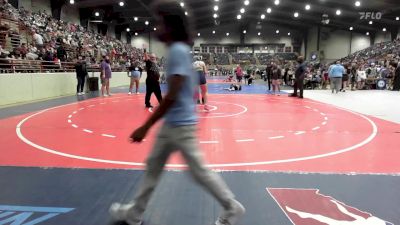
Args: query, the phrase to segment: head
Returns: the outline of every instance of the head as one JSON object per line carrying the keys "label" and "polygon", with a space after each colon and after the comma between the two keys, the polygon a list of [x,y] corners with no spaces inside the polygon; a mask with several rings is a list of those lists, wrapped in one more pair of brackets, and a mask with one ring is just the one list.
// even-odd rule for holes
{"label": "head", "polygon": [[150,53],[152,54],[149,54],[150,61],[155,62],[157,61],[157,58],[155,54],[154,53]]}
{"label": "head", "polygon": [[300,65],[301,64],[304,62],[304,57],[303,56],[299,56],[297,59],[297,61]]}
{"label": "head", "polygon": [[192,38],[192,28],[191,24],[190,17],[185,15],[185,11],[188,12],[188,15],[191,15],[190,11],[186,6],[184,10],[176,0],[156,0],[152,5],[152,9],[154,16],[155,14],[157,30],[156,33],[160,41],[164,42],[168,44],[175,42],[184,42],[190,45],[193,43]]}
{"label": "head", "polygon": [[336,64],[340,64],[340,63],[339,59],[337,62],[336,60]]}

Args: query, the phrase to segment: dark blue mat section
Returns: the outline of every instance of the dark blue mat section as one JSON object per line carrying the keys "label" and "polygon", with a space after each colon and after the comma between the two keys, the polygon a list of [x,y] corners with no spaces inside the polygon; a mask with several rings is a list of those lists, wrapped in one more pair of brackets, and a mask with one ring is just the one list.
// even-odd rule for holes
{"label": "dark blue mat section", "polygon": [[[111,203],[115,201],[129,201],[138,187],[143,171],[133,170],[97,170],[75,169],[48,169],[34,168],[0,167],[0,216],[0,224],[12,224],[3,222],[8,219],[25,218],[25,223],[38,218],[44,220],[35,224],[46,225],[110,225],[110,219],[107,211]],[[288,225],[292,224],[272,198],[266,191],[266,187],[285,188],[306,188],[319,189],[322,194],[332,196],[336,199],[359,209],[396,224],[400,224],[400,214],[399,210],[400,202],[400,177],[377,175],[333,175],[237,172],[222,172],[220,174],[247,209],[247,213],[238,225]],[[220,208],[213,198],[193,182],[189,175],[184,172],[165,172],[163,177],[150,203],[145,215],[145,225],[211,225],[217,216]],[[53,217],[46,219],[45,216],[52,213]]]}

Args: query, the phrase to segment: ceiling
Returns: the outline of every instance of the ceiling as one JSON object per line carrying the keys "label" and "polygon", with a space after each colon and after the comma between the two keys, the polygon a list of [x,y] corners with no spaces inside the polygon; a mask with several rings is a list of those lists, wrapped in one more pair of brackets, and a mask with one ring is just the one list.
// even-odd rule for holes
{"label": "ceiling", "polygon": [[[181,1],[185,4],[184,8],[190,6],[197,30],[217,26],[215,25],[237,24],[243,27],[255,26],[259,22],[263,24],[269,24],[302,31],[309,27],[321,25],[322,14],[328,14],[330,21],[329,25],[325,25],[333,30],[338,29],[348,30],[350,27],[354,27],[354,32],[372,32],[382,30],[383,28],[392,29],[398,29],[400,26],[400,21],[396,21],[396,17],[400,16],[400,7],[399,0],[358,0],[362,3],[360,7],[355,6],[355,0],[279,0],[279,5],[275,5],[273,0],[249,0],[250,4],[245,7],[244,0],[220,0],[217,2],[214,0],[177,0],[178,5]],[[105,22],[115,21],[119,26],[130,27],[131,32],[153,29],[152,25],[152,18],[148,8],[152,0],[124,0],[125,5],[123,7],[119,6],[120,0],[75,0],[75,4],[86,11],[92,13],[91,19],[101,19]],[[371,19],[361,21],[359,12],[381,12],[383,16],[380,20],[374,19],[372,25],[368,24]],[[305,10],[306,3],[311,6],[311,10]],[[93,14],[97,11],[101,13],[98,18]],[[143,22],[147,20],[151,23],[147,27]],[[337,9],[341,9],[341,15],[336,15]],[[240,13],[240,8],[245,8],[245,13]],[[299,18],[294,17],[295,12],[299,12]],[[214,13],[218,13],[218,19],[213,18]],[[239,13],[243,17],[239,20],[236,18]],[[213,9],[215,5],[218,5],[218,12]],[[271,13],[266,12],[266,8],[271,8]],[[261,19],[261,14],[265,14],[265,20]],[[138,21],[134,21],[134,17],[138,17]]]}

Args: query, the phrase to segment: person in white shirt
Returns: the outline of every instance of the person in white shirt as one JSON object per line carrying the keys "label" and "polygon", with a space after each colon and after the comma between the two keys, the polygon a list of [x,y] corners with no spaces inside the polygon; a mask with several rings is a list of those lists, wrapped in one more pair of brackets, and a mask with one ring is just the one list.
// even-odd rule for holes
{"label": "person in white shirt", "polygon": [[35,32],[37,31],[34,31],[33,34],[33,40],[35,41],[34,43],[36,47],[37,45],[38,49],[42,49],[44,44],[43,39],[43,37],[39,34]]}
{"label": "person in white shirt", "polygon": [[[193,64],[193,66],[199,77],[199,82],[201,93],[202,104],[204,105],[204,109],[205,111],[209,111],[209,108],[207,104],[207,91],[208,93],[207,87],[207,83],[206,79],[207,69],[205,64],[199,57],[195,57],[195,61],[196,60]],[[200,100],[200,96],[198,95],[198,91],[196,91],[195,95],[197,98],[199,102]]]}

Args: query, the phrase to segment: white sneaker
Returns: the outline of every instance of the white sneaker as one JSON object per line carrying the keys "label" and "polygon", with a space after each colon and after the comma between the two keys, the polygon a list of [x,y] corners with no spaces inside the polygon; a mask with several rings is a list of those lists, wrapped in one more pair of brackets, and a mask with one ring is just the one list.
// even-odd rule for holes
{"label": "white sneaker", "polygon": [[141,94],[138,92],[136,92],[136,94]]}
{"label": "white sneaker", "polygon": [[103,93],[103,97],[108,97],[110,95],[104,94]]}
{"label": "white sneaker", "polygon": [[133,208],[134,204],[127,204],[113,203],[110,208],[109,211],[110,214],[113,220],[115,220],[115,222],[125,222],[130,225],[142,225],[142,221],[138,220],[133,220],[129,218],[128,217],[129,210]]}
{"label": "white sneaker", "polygon": [[129,92],[128,95],[131,95],[132,93],[133,92]]}
{"label": "white sneaker", "polygon": [[215,223],[215,225],[235,225],[239,219],[245,212],[246,211],[243,205],[239,202],[235,200],[233,200],[231,204],[232,204],[230,208],[231,209],[225,210],[223,211]]}
{"label": "white sneaker", "polygon": [[77,92],[77,96],[80,96],[83,95],[79,92],[78,94]]}
{"label": "white sneaker", "polygon": [[81,92],[81,95],[85,95],[85,92]]}

